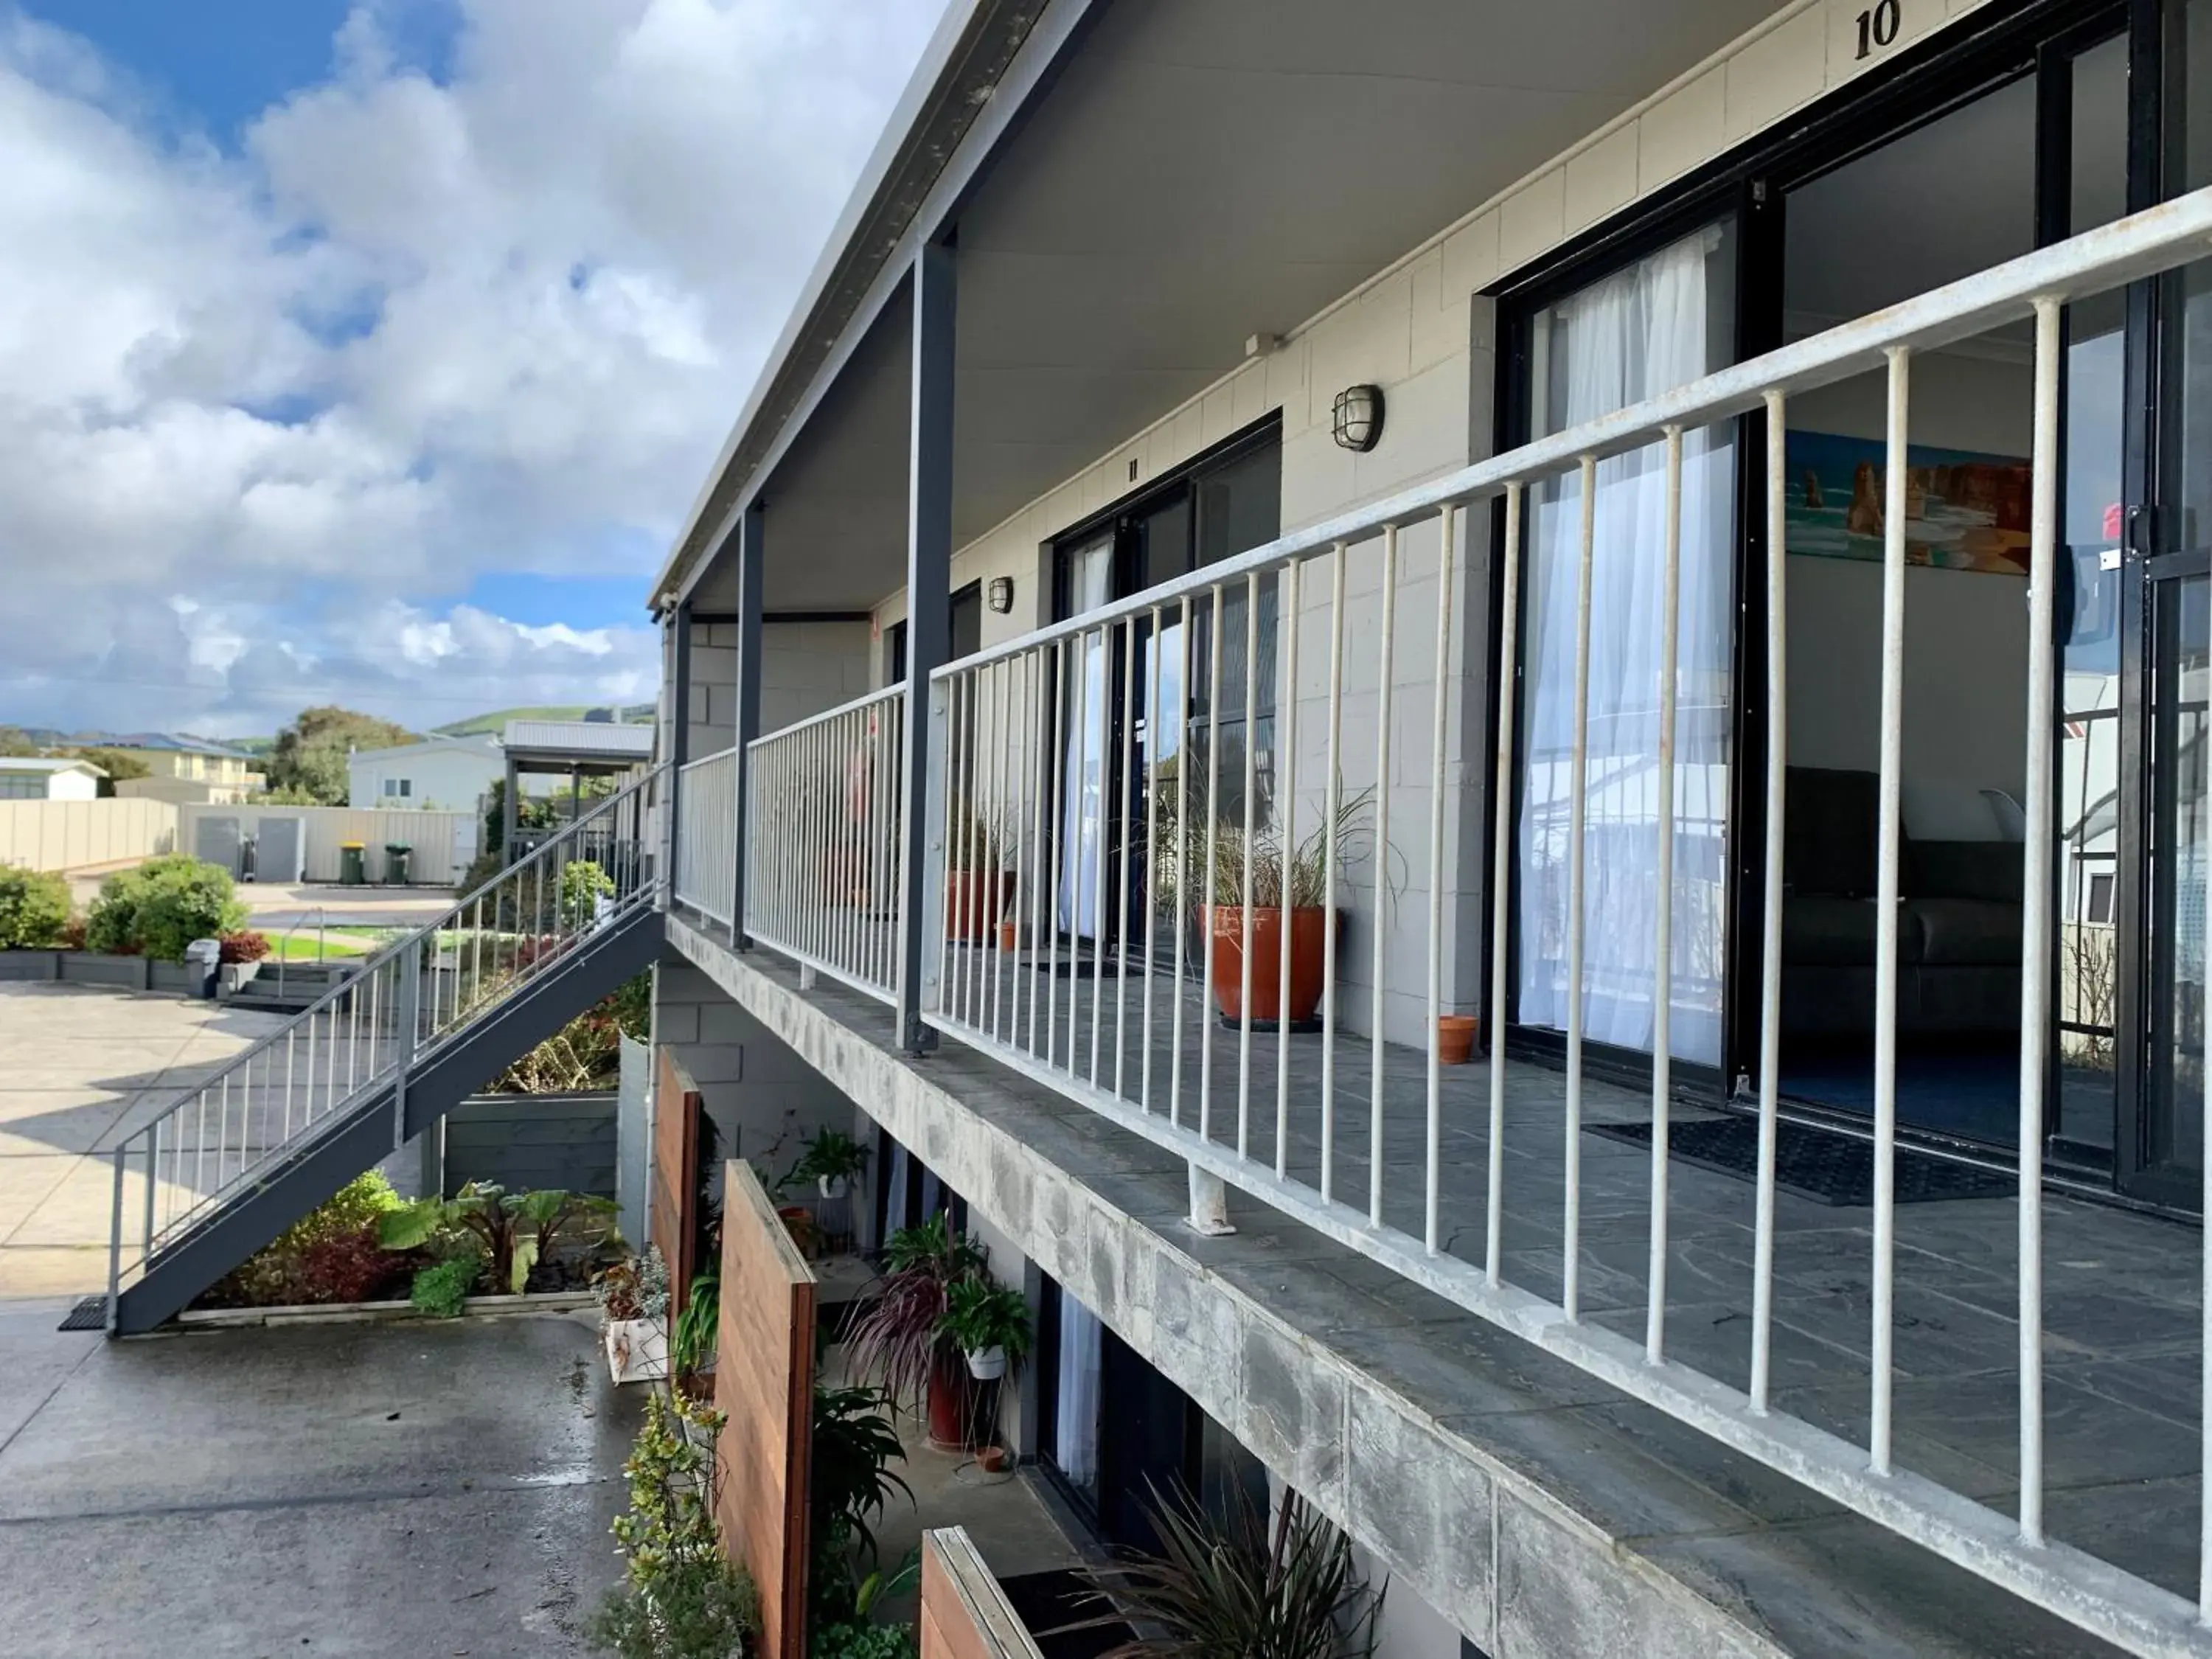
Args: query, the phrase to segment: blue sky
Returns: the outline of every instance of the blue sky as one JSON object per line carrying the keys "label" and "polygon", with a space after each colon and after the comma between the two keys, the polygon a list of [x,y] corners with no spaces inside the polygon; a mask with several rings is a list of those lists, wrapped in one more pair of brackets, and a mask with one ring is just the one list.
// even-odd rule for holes
{"label": "blue sky", "polygon": [[310,702],[340,701],[423,726],[502,703],[639,701],[652,696],[659,658],[641,597],[939,9],[928,0],[32,0],[0,3],[0,246],[39,248],[38,260],[0,262],[1,629],[24,646],[0,663],[0,723],[265,732]]}

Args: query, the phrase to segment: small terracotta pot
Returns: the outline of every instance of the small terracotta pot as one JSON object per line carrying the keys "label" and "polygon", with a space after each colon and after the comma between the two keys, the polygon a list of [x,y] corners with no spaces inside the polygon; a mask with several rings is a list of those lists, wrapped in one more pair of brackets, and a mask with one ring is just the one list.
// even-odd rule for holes
{"label": "small terracotta pot", "polygon": [[950,871],[946,872],[944,908],[945,937],[957,941],[977,944],[988,943],[1012,896],[1016,878],[1012,871]]}
{"label": "small terracotta pot", "polygon": [[999,923],[998,939],[999,949],[1003,952],[1010,953],[1017,950],[1017,926],[1012,921],[1003,921]]}
{"label": "small terracotta pot", "polygon": [[1005,1448],[995,1445],[982,1447],[977,1454],[978,1467],[985,1473],[994,1474],[1001,1473],[1006,1468],[1007,1457]]}
{"label": "small terracotta pot", "polygon": [[1443,1065],[1462,1065],[1471,1061],[1479,1030],[1479,1018],[1469,1015],[1441,1015],[1437,1018],[1437,1045],[1439,1062]]}
{"label": "small terracotta pot", "polygon": [[[1331,913],[1322,907],[1297,906],[1291,910],[1291,977],[1288,1018],[1293,1026],[1311,1020],[1322,992],[1325,946]],[[1214,996],[1221,1013],[1232,1025],[1243,1020],[1243,987],[1244,912],[1240,906],[1212,906],[1212,932],[1211,945]],[[1280,1017],[1282,913],[1279,908],[1255,906],[1252,913],[1252,1020],[1273,1026]]]}

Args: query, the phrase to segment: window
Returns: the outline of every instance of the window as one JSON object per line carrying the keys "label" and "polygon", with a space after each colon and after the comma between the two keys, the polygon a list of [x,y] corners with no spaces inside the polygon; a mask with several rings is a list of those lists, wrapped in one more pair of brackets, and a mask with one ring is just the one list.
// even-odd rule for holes
{"label": "window", "polygon": [[2111,873],[2097,873],[2090,877],[2087,920],[2093,924],[2109,925],[2112,920],[2116,876]]}
{"label": "window", "polygon": [[[1138,872],[1109,876],[1106,895],[1096,891],[1099,848],[1125,843],[1115,825],[1125,803],[1141,817],[1145,784],[1157,765],[1164,783],[1185,764],[1202,781],[1211,750],[1218,747],[1215,816],[1238,822],[1243,816],[1249,687],[1255,814],[1262,825],[1271,820],[1275,684],[1276,580],[1272,574],[1256,583],[1256,612],[1247,617],[1255,585],[1240,580],[1225,588],[1221,605],[1220,707],[1211,708],[1212,599],[1202,594],[1191,605],[1190,685],[1181,684],[1185,650],[1179,611],[1164,614],[1157,641],[1148,620],[1136,623],[1136,685],[1123,686],[1121,638],[1089,640],[1081,663],[1071,662],[1060,717],[1064,775],[1060,928],[1072,936],[1097,939],[1115,918],[1115,881],[1141,879]],[[1272,419],[1060,539],[1055,550],[1054,617],[1065,620],[1268,543],[1280,532],[1281,447],[1279,424]],[[1139,777],[1126,783],[1118,775],[1121,740],[1115,730],[1124,706],[1139,723],[1131,742]],[[1155,653],[1159,655],[1160,720],[1147,708]],[[1171,919],[1154,934],[1170,937]]]}
{"label": "window", "polygon": [[386,798],[411,798],[412,791],[411,779],[385,778],[382,784],[382,795]]}

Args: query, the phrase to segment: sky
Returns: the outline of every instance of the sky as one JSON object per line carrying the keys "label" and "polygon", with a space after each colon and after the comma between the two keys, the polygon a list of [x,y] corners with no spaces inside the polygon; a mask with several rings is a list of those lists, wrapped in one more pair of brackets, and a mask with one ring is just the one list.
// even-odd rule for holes
{"label": "sky", "polygon": [[939,0],[0,0],[0,724],[265,735],[307,705],[336,702],[424,728],[505,705],[649,701],[659,671],[644,597],[942,9]]}

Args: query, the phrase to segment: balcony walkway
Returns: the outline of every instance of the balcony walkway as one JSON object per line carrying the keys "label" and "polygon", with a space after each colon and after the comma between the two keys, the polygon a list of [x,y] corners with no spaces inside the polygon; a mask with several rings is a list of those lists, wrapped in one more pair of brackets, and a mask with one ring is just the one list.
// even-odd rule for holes
{"label": "balcony walkway", "polygon": [[[2193,1226],[2047,1190],[2044,1199],[2046,1522],[2048,1533],[2193,1600],[2198,1559],[2201,1232]],[[2011,1513],[2018,1465],[2016,1203],[2005,1192],[1991,1197],[1899,1204],[1896,1208],[1894,1463]],[[1868,1438],[1873,1213],[1777,1190],[1771,1404],[1862,1446]],[[953,1008],[1026,1054],[1078,1076],[1101,1087],[1136,1103],[1145,1093],[1145,981],[1139,963],[1124,983],[1109,956],[1104,977],[1043,972],[1042,960],[955,945],[945,961]],[[1749,1379],[1754,1206],[1753,1184],[1674,1158],[1670,1164],[1667,1358],[1743,1390]],[[1586,1079],[1581,1151],[1581,1294],[1583,1318],[1640,1342],[1646,1325],[1651,1168],[1649,1151],[1593,1132],[1599,1124],[1649,1122],[1649,1095]],[[1534,1062],[1508,1061],[1503,1274],[1509,1283],[1556,1303],[1563,1267],[1564,1073]],[[1282,1308],[1334,1343],[1353,1331],[1334,1286],[1361,1293],[1360,1329],[1373,1340],[1395,1334],[1467,1354],[1471,1316],[1388,1268],[1313,1237],[1331,1257],[1320,1297]],[[1480,1061],[1442,1073],[1441,1248],[1479,1265],[1486,1244],[1490,1071]],[[1384,1047],[1383,1221],[1418,1239],[1424,1231],[1426,1066],[1418,1048]],[[1240,1033],[1214,1024],[1207,1065],[1201,988],[1187,975],[1182,988],[1180,1121],[1197,1127],[1203,1076],[1212,1079],[1211,1139],[1232,1149],[1238,1139]],[[1369,1189],[1370,1043],[1343,1033],[1335,1039],[1334,1195],[1364,1208]],[[1322,1035],[1291,1036],[1288,1176],[1312,1188],[1320,1183]],[[1255,1032],[1249,1051],[1248,1154],[1266,1166],[1275,1161],[1278,1037]],[[1158,968],[1152,985],[1151,1109],[1169,1112],[1176,1071],[1174,977]],[[814,994],[851,1011],[851,1024],[889,1037],[889,1012],[826,985]],[[1473,1350],[1528,1349],[1486,1326]],[[1719,1115],[1678,1104],[1676,1125]],[[1248,1224],[1256,1200],[1231,1195]],[[1585,1377],[1586,1397],[1616,1397]],[[1668,1439],[1698,1438],[1669,1423]]]}

